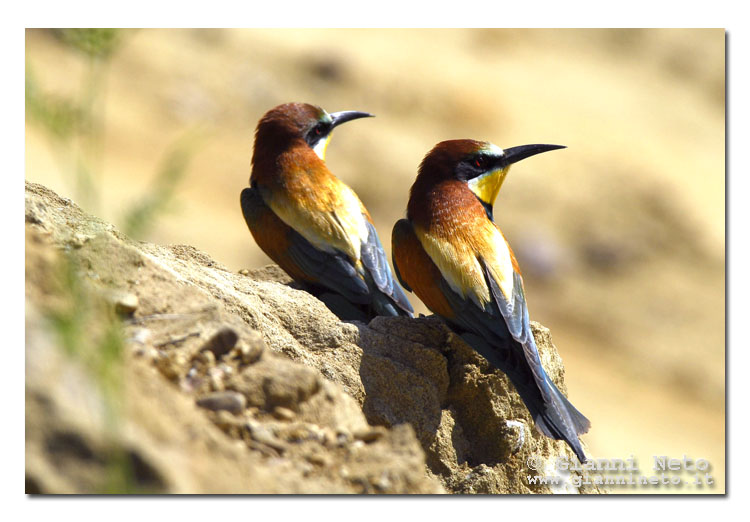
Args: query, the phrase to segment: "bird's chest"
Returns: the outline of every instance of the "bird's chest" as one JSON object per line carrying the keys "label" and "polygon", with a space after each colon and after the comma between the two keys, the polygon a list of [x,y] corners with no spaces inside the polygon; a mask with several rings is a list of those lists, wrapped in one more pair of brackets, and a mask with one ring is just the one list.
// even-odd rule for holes
{"label": "bird's chest", "polygon": [[484,262],[502,289],[505,294],[512,289],[512,266],[509,249],[498,229],[487,216],[484,208],[472,194],[452,193],[446,191],[429,201],[429,214],[431,218],[427,227],[414,227],[416,232],[424,248],[438,267],[451,288],[462,296],[470,298],[482,308],[490,299],[490,292],[485,279],[485,272],[479,259]]}
{"label": "bird's chest", "polygon": [[283,165],[276,174],[268,180],[269,196],[287,205],[299,206],[307,209],[320,211],[329,207],[335,190],[334,181],[330,179],[326,172],[318,172],[315,168],[294,163]]}
{"label": "bird's chest", "polygon": [[484,209],[475,196],[467,191],[443,190],[430,195],[427,201],[429,220],[425,227],[431,235],[443,240],[466,244],[466,248],[477,244],[488,225],[494,226],[488,221]]}

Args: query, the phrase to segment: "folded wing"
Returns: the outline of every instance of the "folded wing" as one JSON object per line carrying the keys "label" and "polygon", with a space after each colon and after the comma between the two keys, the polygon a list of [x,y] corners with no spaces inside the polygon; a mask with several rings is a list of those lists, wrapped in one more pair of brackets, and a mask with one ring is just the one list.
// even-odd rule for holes
{"label": "folded wing", "polygon": [[[348,207],[333,208],[325,212],[318,212],[317,220],[311,219],[306,221],[299,215],[290,220],[295,224],[325,223],[325,227],[308,226],[299,231],[285,222],[266,204],[260,191],[253,188],[246,188],[241,194],[241,206],[246,222],[258,245],[275,261],[294,278],[335,291],[352,303],[372,306],[379,315],[411,315],[413,310],[401,288],[395,283],[383,249],[373,225],[360,209],[361,204],[356,200],[355,215],[350,215]],[[344,246],[338,244],[346,240]]]}

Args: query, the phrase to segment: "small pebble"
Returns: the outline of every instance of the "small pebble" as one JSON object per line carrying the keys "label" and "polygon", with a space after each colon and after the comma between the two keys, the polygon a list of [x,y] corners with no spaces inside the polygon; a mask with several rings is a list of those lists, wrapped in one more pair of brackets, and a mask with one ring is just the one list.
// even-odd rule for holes
{"label": "small pebble", "polygon": [[332,429],[327,427],[323,427],[320,431],[320,441],[324,446],[328,447],[332,447],[336,446],[336,438],[335,434]]}
{"label": "small pebble", "polygon": [[180,388],[184,391],[188,393],[192,392],[200,387],[203,380],[201,376],[198,373],[197,369],[193,366],[188,372],[184,379],[180,380]]}
{"label": "small pebble", "polygon": [[240,434],[242,430],[243,426],[242,420],[226,410],[220,410],[218,411],[209,411],[208,413],[209,417],[216,426],[230,436],[237,439],[241,438]]}
{"label": "small pebble", "polygon": [[296,424],[288,431],[284,431],[280,436],[285,440],[289,442],[299,443],[308,440],[316,440],[316,435],[307,427],[303,425]]}
{"label": "small pebble", "polygon": [[169,357],[165,355],[160,354],[156,360],[156,365],[160,372],[167,378],[173,381],[179,379],[179,369]]}
{"label": "small pebble", "polygon": [[130,338],[131,342],[139,344],[144,344],[150,339],[152,335],[150,330],[145,328],[139,328],[135,330]]}
{"label": "small pebble", "polygon": [[199,362],[205,365],[212,366],[214,365],[216,361],[214,353],[208,350],[204,350],[199,353],[197,358]]}
{"label": "small pebble", "polygon": [[354,438],[363,442],[368,443],[378,440],[384,436],[386,432],[385,428],[381,426],[376,426],[369,429],[361,430],[354,433],[353,436]]}
{"label": "small pebble", "polygon": [[287,444],[277,439],[269,429],[259,424],[247,422],[246,427],[252,439],[273,449],[281,453],[287,450]]}
{"label": "small pebble", "polygon": [[336,437],[336,441],[339,446],[344,446],[349,443],[350,439],[350,437],[348,433],[342,432],[337,432]]}
{"label": "small pebble", "polygon": [[295,415],[293,411],[284,407],[278,406],[273,409],[272,415],[276,418],[280,420],[284,420],[289,421],[293,419]]}
{"label": "small pebble", "polygon": [[306,456],[307,461],[314,465],[324,467],[328,465],[328,460],[325,455],[319,454],[311,454]]}
{"label": "small pebble", "polygon": [[375,487],[381,490],[387,490],[391,487],[392,483],[386,471],[384,471],[377,480],[374,481]]}
{"label": "small pebble", "polygon": [[250,273],[248,269],[241,269],[237,272],[241,275],[248,276],[249,274]]}
{"label": "small pebble", "polygon": [[188,362],[187,357],[185,353],[181,351],[177,351],[171,355],[171,359],[174,364],[179,367],[186,366]]}
{"label": "small pebble", "polygon": [[210,367],[208,373],[209,383],[212,390],[215,391],[224,391],[224,373],[221,369],[214,367]]}
{"label": "small pebble", "polygon": [[75,248],[80,248],[87,242],[91,239],[91,237],[81,233],[75,233],[73,237],[70,241],[71,245]]}
{"label": "small pebble", "polygon": [[258,361],[261,357],[265,348],[265,343],[260,332],[252,331],[247,337],[243,339],[237,347],[238,354],[241,359],[243,364],[252,364]]}
{"label": "small pebble", "polygon": [[297,469],[301,472],[304,477],[308,477],[313,471],[314,469],[312,465],[307,462],[302,462],[298,464],[297,465]]}
{"label": "small pebble", "polygon": [[200,351],[204,351],[207,350],[213,353],[216,358],[218,358],[231,351],[238,341],[238,336],[234,329],[227,327],[222,327],[201,347]]}
{"label": "small pebble", "polygon": [[214,411],[228,411],[232,413],[239,413],[246,407],[246,399],[242,394],[231,391],[224,391],[222,392],[213,392],[197,399],[196,404],[201,407]]}
{"label": "small pebble", "polygon": [[137,309],[139,305],[139,300],[136,294],[128,292],[115,290],[107,293],[107,299],[114,307],[116,313],[122,316],[131,316]]}
{"label": "small pebble", "polygon": [[326,433],[323,428],[322,428],[314,424],[305,423],[310,433],[310,440],[313,440],[321,444],[325,444],[326,440]]}

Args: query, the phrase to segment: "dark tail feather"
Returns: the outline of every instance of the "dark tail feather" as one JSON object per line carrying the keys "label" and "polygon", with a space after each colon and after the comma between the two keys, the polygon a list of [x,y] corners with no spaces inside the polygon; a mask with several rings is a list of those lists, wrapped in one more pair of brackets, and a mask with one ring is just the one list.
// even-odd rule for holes
{"label": "dark tail feather", "polygon": [[320,300],[342,321],[358,321],[368,323],[371,317],[365,309],[366,305],[353,304],[345,298],[339,294],[325,291],[311,292]]}
{"label": "dark tail feather", "polygon": [[569,401],[557,388],[554,384],[550,382],[555,392],[566,409],[576,429],[576,434],[581,435],[587,433],[591,424],[589,420],[576,408]]}
{"label": "dark tail feather", "polygon": [[395,286],[392,288],[393,296],[388,295],[379,289],[372,277],[369,273],[365,272],[364,277],[370,292],[371,300],[372,316],[391,316],[396,317],[400,316],[409,317],[413,317],[411,306],[403,292],[396,282],[391,279],[391,283]]}
{"label": "dark tail feather", "polygon": [[377,315],[386,316],[395,316],[413,317],[413,314],[397,305],[391,298],[382,293],[375,288],[372,293],[373,300],[372,303],[372,307]]}
{"label": "dark tail feather", "polygon": [[590,421],[573,406],[548,377],[547,381],[551,391],[551,401],[544,403],[539,396],[534,405],[533,410],[523,393],[521,395],[527,405],[534,416],[535,422],[539,430],[544,434],[557,440],[564,440],[574,452],[582,464],[587,459],[577,435],[586,433],[590,426]]}
{"label": "dark tail feather", "polygon": [[583,464],[587,459],[577,435],[588,432],[590,421],[574,407],[549,378],[545,372],[545,378],[550,390],[550,401],[545,401],[538,387],[520,346],[515,350],[510,347],[500,348],[492,346],[479,336],[471,333],[462,333],[461,337],[493,365],[503,371],[509,378],[518,392],[541,433],[556,440],[564,440]]}

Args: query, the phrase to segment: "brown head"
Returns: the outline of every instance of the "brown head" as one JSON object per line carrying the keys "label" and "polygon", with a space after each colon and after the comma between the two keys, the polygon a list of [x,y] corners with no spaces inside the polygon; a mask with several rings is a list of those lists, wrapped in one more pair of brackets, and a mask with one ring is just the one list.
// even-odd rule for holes
{"label": "brown head", "polygon": [[297,146],[308,147],[316,152],[319,158],[324,160],[325,150],[334,128],[341,124],[355,119],[372,116],[368,113],[357,111],[343,111],[329,114],[320,107],[305,103],[287,103],[276,107],[270,110],[261,118],[256,129],[254,150],[252,161],[254,167],[266,166],[270,162],[274,162],[278,155],[291,148]]}
{"label": "brown head", "polygon": [[467,139],[443,141],[437,144],[425,157],[420,165],[417,177],[411,189],[407,213],[410,218],[425,214],[426,200],[435,196],[436,191],[452,192],[454,197],[469,190],[481,203],[491,217],[492,206],[508,171],[511,165],[521,160],[540,153],[565,147],[558,145],[546,145],[538,144],[513,147],[504,150],[491,143]]}

